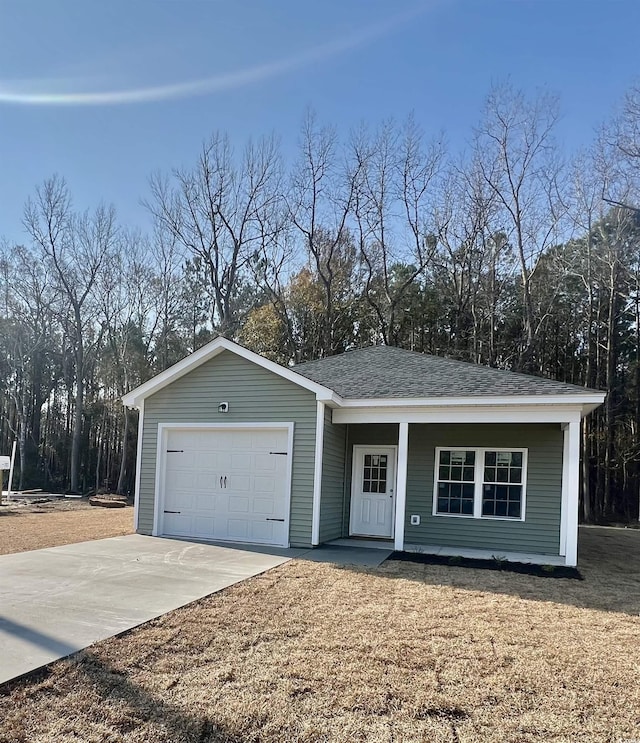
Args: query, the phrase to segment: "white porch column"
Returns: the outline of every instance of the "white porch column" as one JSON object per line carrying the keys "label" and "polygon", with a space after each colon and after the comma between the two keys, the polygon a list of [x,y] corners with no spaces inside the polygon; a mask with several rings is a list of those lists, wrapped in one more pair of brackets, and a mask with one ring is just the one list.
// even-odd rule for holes
{"label": "white porch column", "polygon": [[[144,400],[142,400],[139,405],[138,429],[137,438],[136,461],[135,483],[134,496],[134,531],[137,532],[139,525],[139,514],[141,491],[141,470],[143,442],[144,414]],[[153,508],[157,507],[156,503]]]}
{"label": "white porch column", "polygon": [[407,471],[408,459],[408,422],[399,422],[399,432],[397,462],[395,510],[395,529],[394,546],[395,550],[403,550],[404,546],[404,533],[406,502]]}
{"label": "white porch column", "polygon": [[560,539],[560,554],[564,554],[566,566],[577,566],[578,537],[579,493],[580,451],[580,418],[569,422],[564,429],[562,485],[562,505]]}
{"label": "white porch column", "polygon": [[322,478],[323,451],[324,435],[325,403],[321,401],[317,401],[317,409],[314,464],[314,478],[312,512],[312,537],[311,542],[313,547],[319,545],[320,539],[320,513]]}

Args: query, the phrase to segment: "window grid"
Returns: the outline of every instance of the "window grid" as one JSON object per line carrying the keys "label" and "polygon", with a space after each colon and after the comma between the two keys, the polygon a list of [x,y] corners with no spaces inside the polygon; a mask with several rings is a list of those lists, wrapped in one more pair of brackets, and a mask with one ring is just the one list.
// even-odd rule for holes
{"label": "window grid", "polygon": [[490,451],[485,451],[484,458],[483,488],[482,499],[482,516],[489,516],[519,519],[521,515],[522,495],[522,452]]}
{"label": "window grid", "polygon": [[444,450],[440,452],[438,466],[437,509],[439,513],[459,515],[473,515],[475,494],[475,452],[468,450]]}
{"label": "window grid", "polygon": [[[524,521],[527,460],[527,449],[507,448],[452,447],[436,449],[433,515],[515,521]],[[467,479],[471,473],[463,471],[475,460],[472,480]],[[451,480],[454,466],[463,468],[455,473],[461,479]],[[494,482],[487,482],[488,475],[494,478]],[[440,475],[449,475],[446,479]],[[450,485],[458,485],[452,489]]]}

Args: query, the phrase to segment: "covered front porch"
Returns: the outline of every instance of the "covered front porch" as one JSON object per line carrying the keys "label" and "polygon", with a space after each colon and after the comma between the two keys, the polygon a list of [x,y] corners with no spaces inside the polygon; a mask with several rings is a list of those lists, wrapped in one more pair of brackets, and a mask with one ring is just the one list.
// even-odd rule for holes
{"label": "covered front porch", "polygon": [[580,412],[540,406],[526,411],[494,407],[490,410],[443,410],[418,413],[378,411],[375,421],[371,411],[335,409],[323,406],[322,427],[318,429],[316,445],[321,466],[316,468],[317,487],[313,513],[313,544],[334,543],[465,557],[490,558],[575,566],[577,559],[577,533]]}

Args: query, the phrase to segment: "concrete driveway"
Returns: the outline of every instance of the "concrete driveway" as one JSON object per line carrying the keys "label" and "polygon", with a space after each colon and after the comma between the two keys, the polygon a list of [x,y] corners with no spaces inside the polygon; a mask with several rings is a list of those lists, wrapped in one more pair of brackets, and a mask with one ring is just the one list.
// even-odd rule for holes
{"label": "concrete driveway", "polygon": [[177,608],[304,554],[305,550],[294,550],[210,545],[179,540],[130,535],[15,554],[0,556],[0,684],[86,647],[95,642],[122,632]]}

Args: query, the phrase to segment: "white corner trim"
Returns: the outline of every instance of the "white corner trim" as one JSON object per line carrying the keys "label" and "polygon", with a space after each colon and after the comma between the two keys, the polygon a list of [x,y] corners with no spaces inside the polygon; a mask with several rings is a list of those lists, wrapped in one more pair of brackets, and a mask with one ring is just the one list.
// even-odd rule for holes
{"label": "white corner trim", "polygon": [[408,460],[408,422],[400,422],[399,426],[397,458],[395,512],[394,550],[401,551],[404,549],[404,540],[407,482]]}
{"label": "white corner trim", "polygon": [[138,428],[137,437],[136,460],[135,482],[134,491],[134,531],[138,532],[139,522],[140,492],[143,439],[144,415],[144,401],[139,405]]}
{"label": "white corner trim", "polygon": [[166,427],[160,423],[157,427],[156,458],[156,462],[154,484],[154,510],[153,519],[152,536],[158,536],[160,533],[160,528],[161,522],[160,513],[164,506],[164,493],[166,462],[166,446],[167,436]]}
{"label": "white corner trim", "polygon": [[566,553],[567,520],[568,508],[569,491],[568,487],[569,483],[569,429],[568,424],[562,425],[563,439],[562,468],[561,483],[561,502],[560,521],[559,552],[560,556],[565,557]]}
{"label": "white corner trim", "polygon": [[123,404],[130,407],[138,407],[146,397],[157,392],[192,370],[223,352],[228,351],[265,369],[295,384],[316,394],[317,398],[340,404],[340,398],[331,390],[287,368],[220,336],[122,397]]}
{"label": "white corner trim", "polygon": [[324,427],[325,403],[319,400],[317,402],[315,441],[314,464],[314,477],[312,511],[312,546],[317,546],[320,542],[320,513],[322,481],[322,473],[324,438]]}
{"label": "white corner trim", "polygon": [[565,518],[560,520],[565,522],[565,564],[572,567],[577,565],[578,547],[579,483],[580,453],[580,422],[571,422],[565,430],[564,434],[568,441],[566,445],[567,455],[567,468],[563,467],[563,480],[566,473],[567,487]]}

